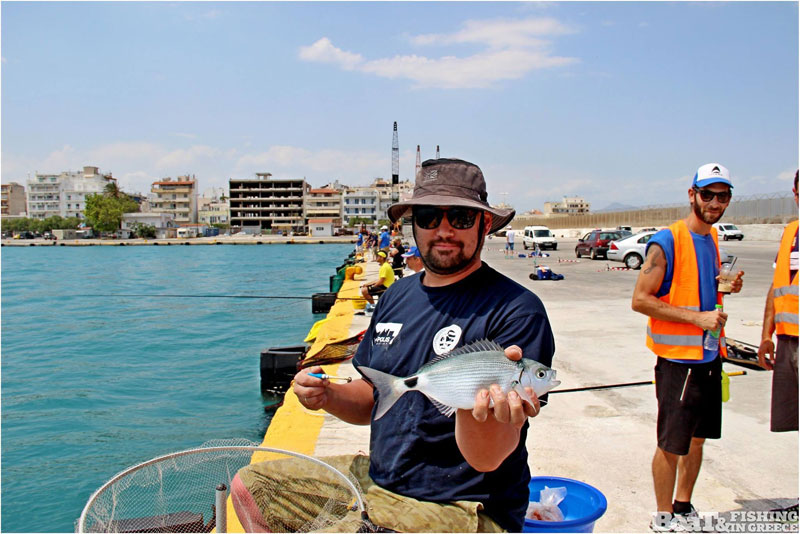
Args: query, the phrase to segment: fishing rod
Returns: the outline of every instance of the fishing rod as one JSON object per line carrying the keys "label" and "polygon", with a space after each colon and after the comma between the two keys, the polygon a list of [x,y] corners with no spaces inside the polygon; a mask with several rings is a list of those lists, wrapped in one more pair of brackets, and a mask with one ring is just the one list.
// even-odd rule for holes
{"label": "fishing rod", "polygon": [[[583,387],[579,388],[563,389],[556,389],[548,392],[549,395],[559,393],[578,392],[582,391],[601,390],[614,388],[631,387],[655,384],[655,380],[651,380],[649,381],[645,381],[625,383],[604,385]],[[727,373],[728,376],[737,376],[746,375],[747,371],[734,371],[736,372]]]}
{"label": "fishing rod", "polygon": [[[93,295],[75,295],[78,297],[108,297],[131,298],[227,298],[250,299],[275,299],[298,300],[312,300],[313,296],[277,296],[247,295],[190,295],[168,294],[95,294]],[[363,300],[363,297],[338,297],[337,295],[336,300]]]}

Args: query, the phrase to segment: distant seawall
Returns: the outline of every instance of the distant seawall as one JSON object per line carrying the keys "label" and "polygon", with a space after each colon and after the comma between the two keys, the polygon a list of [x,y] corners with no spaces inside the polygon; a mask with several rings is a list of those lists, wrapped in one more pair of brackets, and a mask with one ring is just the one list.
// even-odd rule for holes
{"label": "distant seawall", "polygon": [[242,237],[234,236],[216,236],[214,237],[191,238],[149,239],[80,239],[60,240],[30,239],[2,239],[1,246],[15,246],[19,247],[34,246],[174,246],[201,245],[260,245],[283,244],[344,244],[357,242],[355,236],[318,237],[310,236],[246,236]]}

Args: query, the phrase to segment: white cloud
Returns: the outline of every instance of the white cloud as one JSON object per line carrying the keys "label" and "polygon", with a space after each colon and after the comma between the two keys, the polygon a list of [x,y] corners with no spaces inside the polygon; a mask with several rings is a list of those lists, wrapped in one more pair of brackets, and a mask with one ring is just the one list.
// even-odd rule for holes
{"label": "white cloud", "polygon": [[238,158],[235,168],[242,173],[271,172],[277,176],[278,172],[287,173],[294,176],[301,175],[328,176],[332,179],[339,176],[362,176],[365,180],[378,175],[386,177],[391,169],[381,170],[386,164],[388,157],[384,155],[328,149],[314,151],[303,148],[290,146],[274,146],[263,152],[246,154]]}
{"label": "white cloud", "polygon": [[549,44],[540,36],[565,34],[575,32],[553,18],[531,18],[520,20],[498,19],[482,21],[478,20],[466,21],[462,30],[452,34],[433,34],[421,35],[411,38],[412,42],[419,45],[446,44],[483,44],[491,48],[510,47],[539,47]]}
{"label": "white cloud", "polygon": [[360,54],[337,48],[326,36],[307,47],[301,47],[299,57],[306,61],[334,64],[345,70],[355,70],[391,79],[408,79],[414,81],[416,87],[452,88],[481,88],[490,86],[497,81],[518,79],[534,70],[564,66],[578,62],[577,58],[556,56],[550,53],[551,43],[545,37],[563,35],[576,31],[551,18],[530,18],[520,20],[498,19],[482,21],[466,21],[461,30],[450,34],[427,34],[410,37],[410,41],[417,45],[479,45],[485,47],[482,51],[463,57],[449,55],[435,58],[414,54],[367,60]]}
{"label": "white cloud", "polygon": [[360,54],[356,54],[344,51],[334,46],[327,37],[323,37],[311,45],[306,47],[301,47],[299,55],[302,60],[337,64],[346,70],[352,70],[363,62],[363,58]]}
{"label": "white cloud", "polygon": [[185,149],[179,149],[168,152],[156,160],[154,168],[167,170],[181,168],[187,168],[185,172],[189,172],[188,168],[197,167],[200,161],[217,158],[221,155],[222,151],[216,148],[203,145],[198,145]]}
{"label": "white cloud", "polygon": [[482,88],[491,86],[493,82],[501,80],[519,79],[531,70],[565,65],[576,62],[575,58],[553,57],[541,52],[518,49],[508,49],[473,55],[465,58],[450,56],[434,59],[414,55],[410,56],[400,56],[367,62],[361,70],[391,79],[406,78],[416,82],[416,87],[453,88]]}
{"label": "white cloud", "polygon": [[305,161],[310,157],[311,152],[305,149],[288,146],[274,146],[263,152],[246,154],[239,158],[235,166],[237,170],[249,169],[252,172],[272,172],[268,170],[275,166],[283,168],[291,165],[295,162],[301,161]]}
{"label": "white cloud", "polygon": [[51,173],[55,174],[59,173],[63,170],[76,170],[82,166],[73,147],[69,145],[64,145],[63,147],[52,152],[44,159],[40,172],[49,174]]}
{"label": "white cloud", "polygon": [[797,171],[797,169],[789,169],[791,170],[786,170],[778,174],[777,179],[783,181],[792,181],[794,178],[795,174]]}

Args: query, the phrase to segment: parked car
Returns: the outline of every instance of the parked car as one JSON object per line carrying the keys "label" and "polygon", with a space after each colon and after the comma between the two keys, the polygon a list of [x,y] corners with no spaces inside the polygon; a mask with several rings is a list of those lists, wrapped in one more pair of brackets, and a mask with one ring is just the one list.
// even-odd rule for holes
{"label": "parked car", "polygon": [[539,249],[544,249],[549,248],[553,250],[557,250],[558,243],[552,231],[547,226],[527,226],[524,228],[523,239],[523,248],[526,250],[538,246]]}
{"label": "parked car", "polygon": [[579,240],[575,250],[576,257],[580,258],[583,254],[588,255],[594,260],[601,256],[605,257],[607,253],[608,247],[610,242],[622,238],[621,232],[615,230],[611,231],[596,229],[586,234]]}
{"label": "parked car", "polygon": [[744,236],[742,232],[735,225],[727,223],[716,223],[712,226],[717,229],[718,235],[725,241],[733,239],[738,239],[740,242]]}
{"label": "parked car", "polygon": [[33,232],[29,231],[22,231],[14,236],[14,239],[34,239],[35,237]]}
{"label": "parked car", "polygon": [[720,262],[724,264],[725,263],[730,263],[734,260],[735,256],[722,247],[719,248],[720,256]]}
{"label": "parked car", "polygon": [[640,269],[644,261],[647,242],[657,232],[653,231],[647,232],[641,232],[637,234],[619,239],[610,243],[606,256],[608,260],[623,262],[629,269]]}
{"label": "parked car", "polygon": [[55,235],[50,232],[46,232],[41,236],[46,240],[54,240],[56,239]]}

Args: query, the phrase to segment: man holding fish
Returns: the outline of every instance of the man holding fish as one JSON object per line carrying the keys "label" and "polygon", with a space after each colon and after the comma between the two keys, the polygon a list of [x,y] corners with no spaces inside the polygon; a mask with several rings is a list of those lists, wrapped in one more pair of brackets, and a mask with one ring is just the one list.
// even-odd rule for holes
{"label": "man holding fish", "polygon": [[[722,310],[722,293],[718,292],[720,261],[717,233],[712,225],[721,219],[732,197],[732,185],[728,169],[716,162],[699,167],[688,193],[691,209],[686,218],[655,234],[647,244],[647,256],[634,289],[632,309],[649,317],[646,344],[658,356],[655,372],[656,394],[658,403],[657,446],[652,465],[657,511],[650,526],[653,531],[672,531],[682,529],[681,521],[696,519],[698,515],[690,501],[702,461],[704,440],[720,438],[722,410],[721,359],[726,353],[724,326],[728,317]],[[741,291],[743,271],[739,271],[732,283],[732,294]]]}
{"label": "man holding fish", "polygon": [[[550,367],[554,350],[554,339],[543,304],[533,293],[481,262],[481,252],[486,236],[506,226],[515,212],[489,206],[484,178],[479,167],[463,160],[439,159],[424,161],[418,174],[412,199],[389,207],[391,221],[411,215],[414,238],[426,270],[398,280],[382,295],[353,363],[364,377],[347,383],[317,376],[323,371],[317,366],[302,371],[295,376],[294,393],[308,409],[322,409],[352,424],[371,425],[369,476],[360,481],[373,523],[394,531],[521,531],[528,502],[530,474],[525,446],[530,417],[536,417],[545,401],[539,399],[559,383]],[[355,474],[356,460],[348,468]]]}

